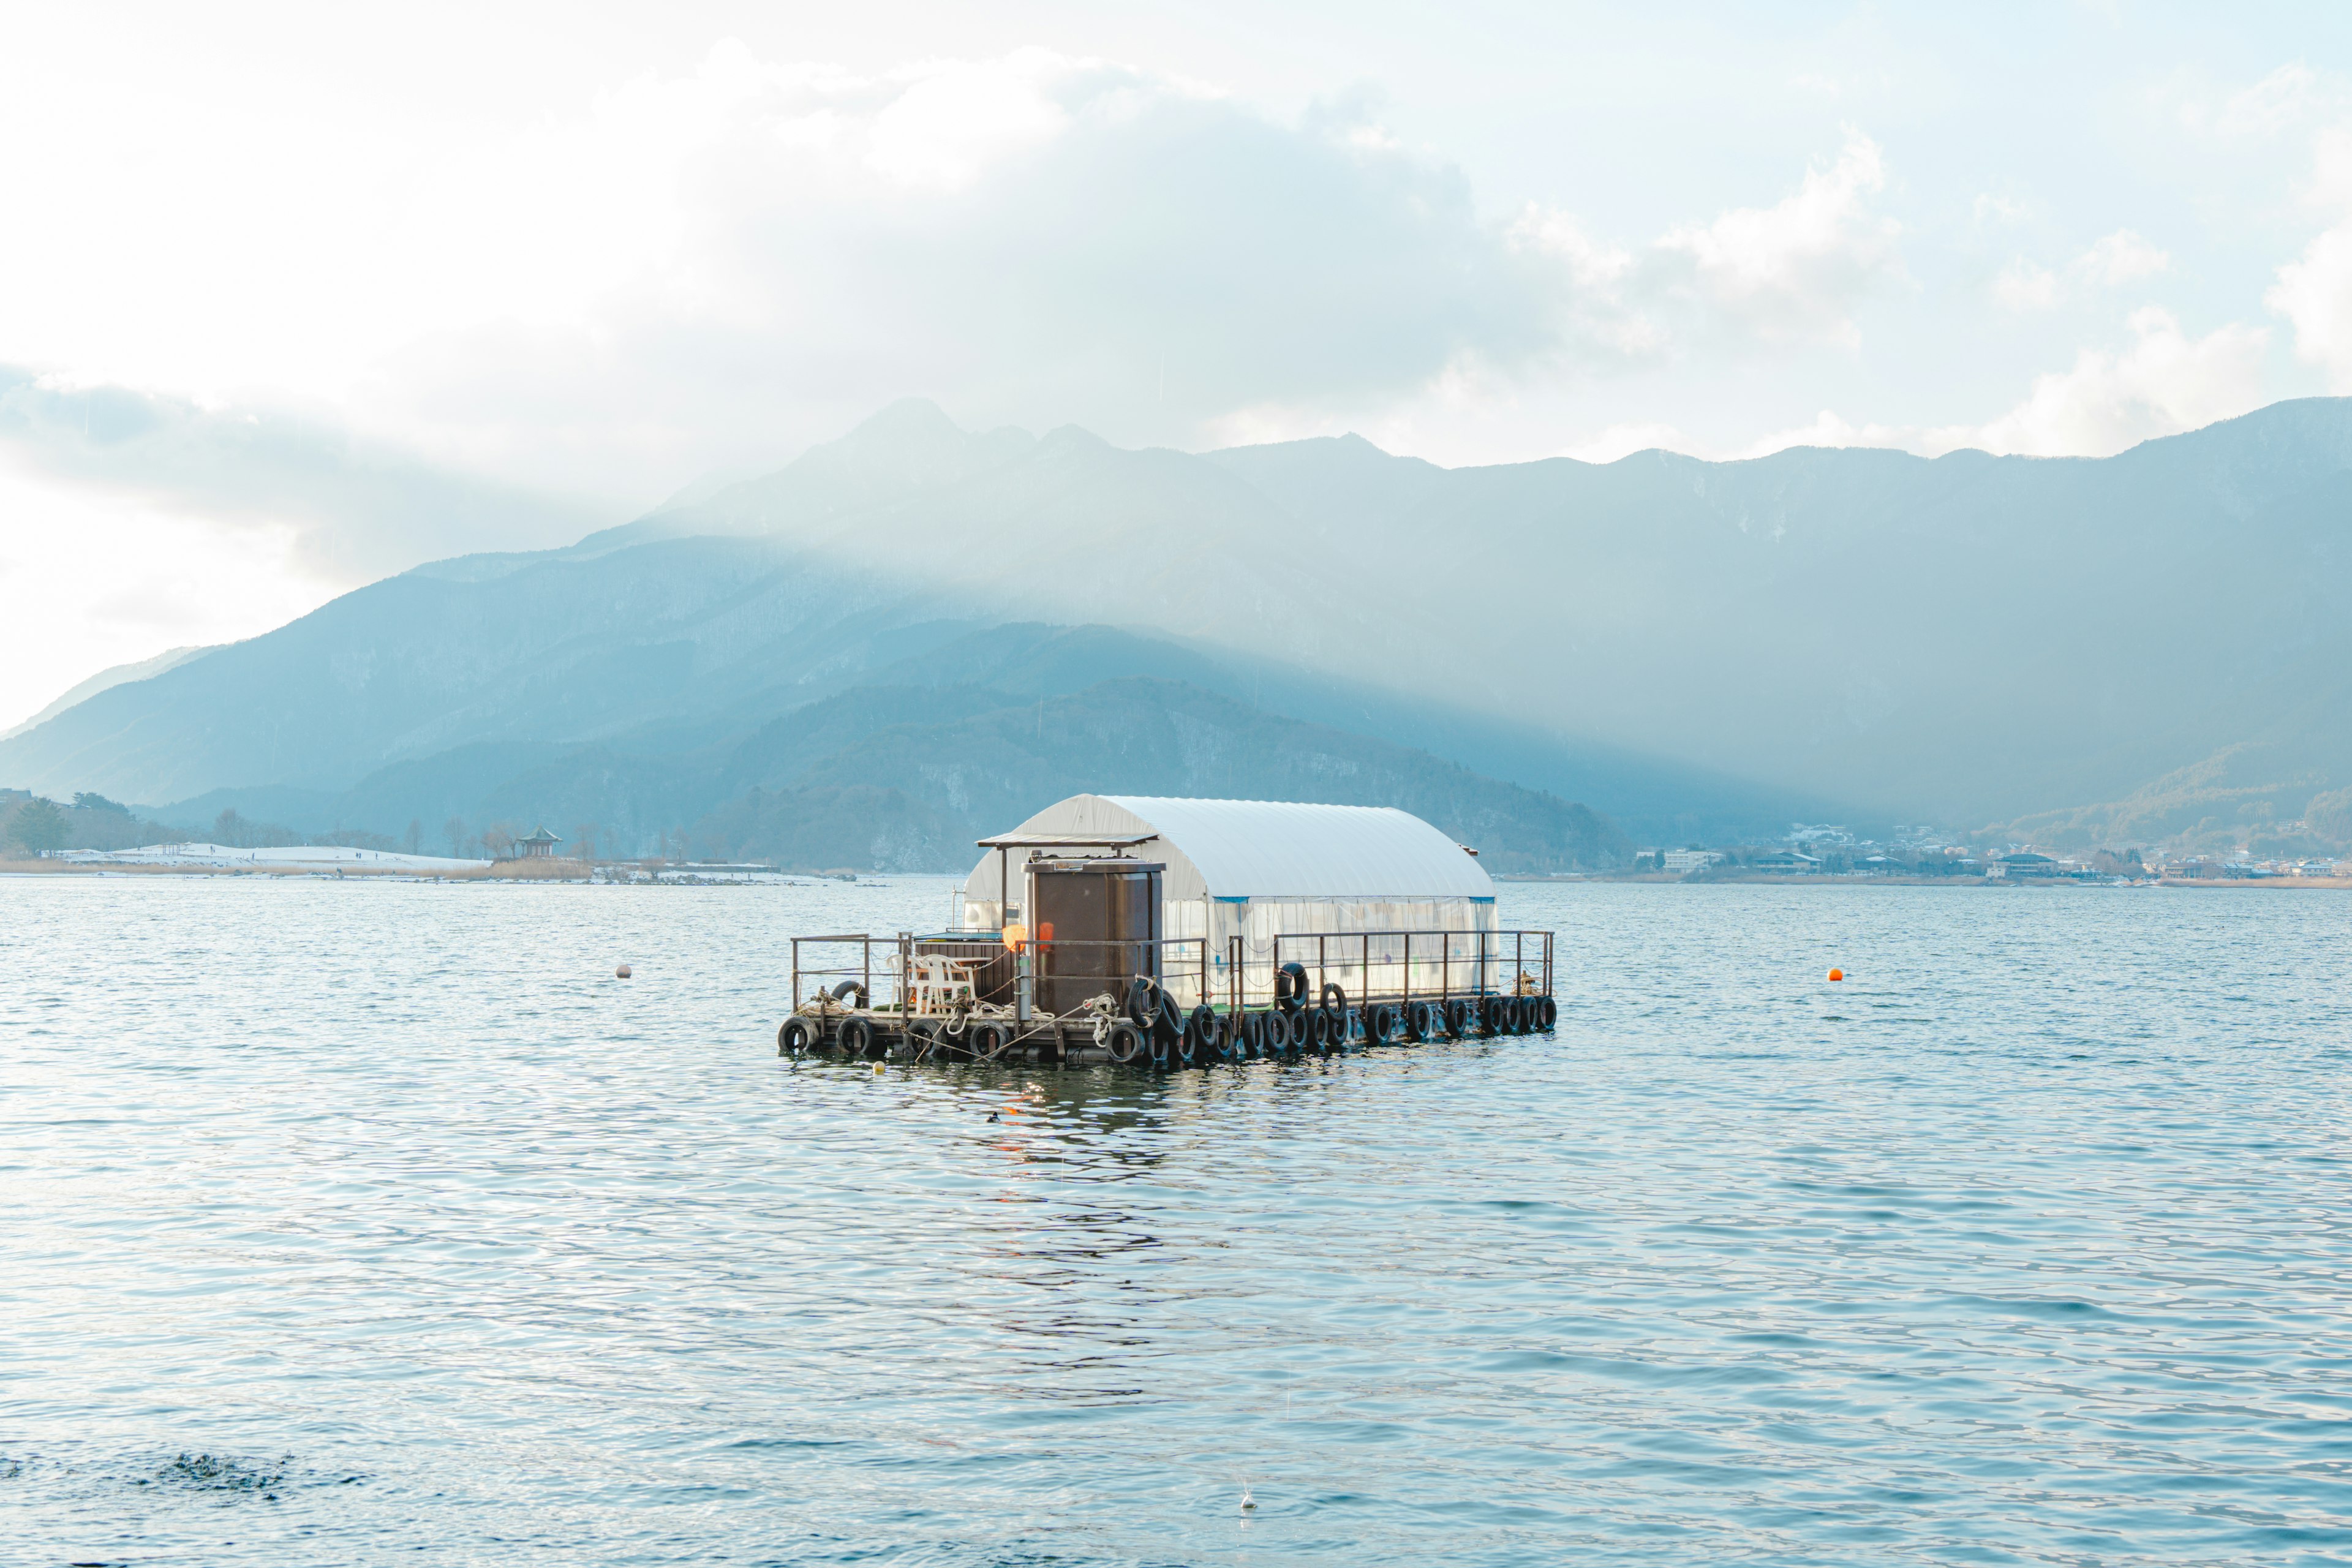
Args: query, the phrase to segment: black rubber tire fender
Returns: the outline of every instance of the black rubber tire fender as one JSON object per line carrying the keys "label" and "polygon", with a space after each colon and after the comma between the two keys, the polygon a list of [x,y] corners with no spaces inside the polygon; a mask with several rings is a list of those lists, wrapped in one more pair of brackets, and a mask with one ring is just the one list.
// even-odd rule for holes
{"label": "black rubber tire fender", "polygon": [[1448,1000],[1445,1008],[1448,1034],[1455,1039],[1466,1038],[1471,1031],[1472,1009],[1468,1002],[1461,997]]}
{"label": "black rubber tire fender", "polygon": [[1367,1045],[1387,1045],[1394,1042],[1400,1028],[1400,1021],[1393,1005],[1382,1003],[1374,1005],[1366,1016],[1365,1029]]}
{"label": "black rubber tire fender", "polygon": [[1204,1003],[1196,1006],[1187,1017],[1186,1028],[1193,1045],[1193,1059],[1201,1063],[1220,1062],[1227,1059],[1217,1016],[1213,1008]]}
{"label": "black rubber tire fender", "polygon": [[1539,1029],[1548,1033],[1552,1031],[1557,1025],[1558,1010],[1555,999],[1547,994],[1538,1000],[1538,1018]]}
{"label": "black rubber tire fender", "polygon": [[1325,1025],[1334,1043],[1343,1051],[1347,1047],[1350,1032],[1350,1016],[1344,989],[1336,983],[1327,982],[1322,985],[1318,1000],[1318,1009],[1325,1016]]}
{"label": "black rubber tire fender", "polygon": [[1504,998],[1493,995],[1485,995],[1478,1000],[1476,1023],[1479,1033],[1486,1036],[1498,1035],[1503,1032]]}
{"label": "black rubber tire fender", "polygon": [[879,1037],[870,1018],[859,1016],[845,1019],[840,1027],[839,1037],[844,1057],[853,1058],[865,1058],[877,1051]]}
{"label": "black rubber tire fender", "polygon": [[855,1005],[862,1007],[867,1005],[868,998],[866,987],[858,981],[845,981],[835,985],[830,994],[831,999],[838,1004],[855,995]]}
{"label": "black rubber tire fender", "polygon": [[982,1023],[973,1025],[969,1034],[970,1048],[974,1058],[984,1059],[993,1057],[1003,1048],[1008,1037],[1004,1026],[992,1023]]}
{"label": "black rubber tire fender", "polygon": [[795,1057],[803,1055],[813,1048],[818,1037],[818,1031],[809,1019],[794,1016],[786,1020],[780,1028],[778,1036],[779,1055]]}
{"label": "black rubber tire fender", "polygon": [[1289,1056],[1290,1040],[1287,1016],[1276,1010],[1267,1010],[1255,1014],[1261,1055],[1268,1058],[1279,1059]]}
{"label": "black rubber tire fender", "polygon": [[1295,1012],[1303,1007],[1309,983],[1304,964],[1294,961],[1280,965],[1276,972],[1275,983],[1275,1000],[1277,1006],[1287,1012]]}
{"label": "black rubber tire fender", "polygon": [[1121,1019],[1110,1025],[1104,1040],[1113,1063],[1123,1066],[1134,1064],[1143,1054],[1146,1037],[1143,1030],[1131,1020]]}
{"label": "black rubber tire fender", "polygon": [[1163,989],[1159,994],[1154,1026],[1155,1036],[1163,1046],[1173,1047],[1181,1043],[1186,1030],[1186,1016],[1172,996]]}
{"label": "black rubber tire fender", "polygon": [[1152,983],[1147,977],[1138,976],[1131,981],[1127,992],[1124,1009],[1128,1019],[1141,1029],[1150,1030],[1155,1023],[1157,1011]]}

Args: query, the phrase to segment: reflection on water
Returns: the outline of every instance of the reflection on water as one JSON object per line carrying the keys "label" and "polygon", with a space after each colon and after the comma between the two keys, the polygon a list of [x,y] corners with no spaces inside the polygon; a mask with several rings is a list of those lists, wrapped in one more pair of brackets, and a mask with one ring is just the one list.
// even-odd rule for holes
{"label": "reflection on water", "polygon": [[151,883],[0,879],[0,1506],[23,1561],[740,1563],[2336,1562],[2348,1556],[2346,1093],[2352,1022],[2341,961],[2352,903],[2329,895],[1858,889],[1508,888],[1505,923],[1557,925],[1564,960],[1559,1033],[1180,1074],[792,1063],[772,1047],[794,931],[915,927],[936,916],[941,883],[712,889]]}

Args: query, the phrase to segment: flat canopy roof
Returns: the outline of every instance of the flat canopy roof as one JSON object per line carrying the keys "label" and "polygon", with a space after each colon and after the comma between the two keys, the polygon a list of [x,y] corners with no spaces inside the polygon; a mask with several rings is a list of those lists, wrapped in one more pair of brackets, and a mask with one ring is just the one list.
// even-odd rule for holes
{"label": "flat canopy roof", "polygon": [[1012,832],[977,840],[976,846],[984,848],[1006,848],[1018,847],[1039,848],[1129,847],[1149,841],[1157,835],[1147,833],[1076,837],[1049,833]]}

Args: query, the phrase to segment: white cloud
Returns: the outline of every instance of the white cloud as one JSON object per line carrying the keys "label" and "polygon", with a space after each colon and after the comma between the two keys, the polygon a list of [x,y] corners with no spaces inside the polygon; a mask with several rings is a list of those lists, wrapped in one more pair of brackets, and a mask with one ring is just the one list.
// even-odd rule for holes
{"label": "white cloud", "polygon": [[1639,252],[1592,238],[1570,215],[1529,205],[1509,232],[1518,251],[1549,263],[1566,285],[1557,310],[1559,340],[1624,361],[1644,360],[1700,344],[1857,341],[1853,312],[1866,298],[1906,277],[1895,245],[1900,226],[1872,211],[1868,200],[1885,185],[1884,161],[1877,145],[1849,128],[1843,150],[1834,163],[1810,167],[1797,190],[1774,206],[1727,210],[1706,223],[1675,226]]}
{"label": "white cloud", "polygon": [[1655,449],[1688,454],[1698,454],[1701,446],[1675,426],[1656,422],[1617,423],[1561,447],[1559,455],[1588,463],[1607,464],[1636,452]]}
{"label": "white cloud", "polygon": [[1928,457],[1963,448],[2031,456],[2108,456],[2149,438],[2176,434],[2248,412],[2261,404],[2265,329],[2231,324],[2193,340],[2163,310],[2148,307],[2127,318],[2136,342],[2121,352],[2084,347],[2070,370],[2040,374],[2019,405],[1986,424],[1927,426],[1853,422],[1825,408],[1808,425],[1776,431],[1745,445],[1713,451],[1685,446],[1696,455],[1722,458],[1753,458],[1794,447],[1899,448]]}
{"label": "white cloud", "polygon": [[2030,208],[2022,202],[1992,193],[1981,193],[1975,197],[1972,205],[1974,220],[1979,226],[1990,224],[2008,226],[2021,222],[2030,216]]}
{"label": "white cloud", "polygon": [[0,595],[12,613],[0,616],[0,731],[16,724],[100,668],[153,656],[175,646],[231,641],[259,634],[314,608],[343,586],[306,571],[297,557],[295,530],[289,524],[229,528],[142,497],[58,482],[0,454]]}
{"label": "white cloud", "polygon": [[2137,342],[2120,353],[2085,347],[2070,370],[2039,375],[2022,403],[1985,426],[1927,431],[1908,445],[1928,451],[1975,446],[1995,453],[2104,456],[2152,437],[2173,434],[2248,412],[2262,402],[2262,362],[2268,336],[2264,329],[2231,324],[2193,340],[2163,310],[2147,307],[2127,319]]}
{"label": "white cloud", "polygon": [[2208,124],[2224,137],[2268,137],[2338,111],[2345,99],[2338,82],[2298,61],[2278,67],[2252,85],[2231,96],[2214,111],[2200,103],[2184,108],[2184,121],[2196,130]]}
{"label": "white cloud", "polygon": [[2298,358],[2323,368],[2331,392],[2352,392],[2352,131],[2339,129],[2322,133],[2315,147],[2314,172],[2306,195],[2309,204],[2338,219],[2309,242],[2299,258],[2279,267],[2275,282],[2263,297],[2266,306],[2292,324]]}
{"label": "white cloud", "polygon": [[2170,256],[2130,229],[2120,229],[2096,241],[2073,266],[2079,275],[2097,285],[2114,287],[2160,274],[2171,267]]}
{"label": "white cloud", "polygon": [[2052,271],[2020,258],[2013,259],[1994,280],[1993,296],[2001,308],[2018,313],[2053,309],[2058,304],[2061,291],[2058,278]]}
{"label": "white cloud", "polygon": [[1811,167],[1798,190],[1771,207],[1727,211],[1706,225],[1678,227],[1661,239],[1661,247],[1687,262],[1687,284],[1715,307],[1768,337],[1824,336],[1849,342],[1856,336],[1851,314],[1865,298],[1906,277],[1897,247],[1900,226],[1872,210],[1869,199],[1885,188],[1885,160],[1876,143],[1849,128],[1845,146],[1835,162]]}
{"label": "white cloud", "polygon": [[569,542],[594,527],[623,520],[616,514],[437,467],[320,419],[250,406],[215,405],[110,385],[87,385],[0,366],[0,447],[13,454],[19,471],[117,493],[164,512],[206,517],[224,530],[268,535],[285,560],[324,583],[348,587],[440,556]]}
{"label": "white cloud", "polygon": [[1870,423],[1857,426],[1829,409],[1824,409],[1808,425],[1769,434],[1727,456],[1746,458],[1760,458],[1787,448],[1801,447],[1911,447],[1916,443],[1917,432]]}

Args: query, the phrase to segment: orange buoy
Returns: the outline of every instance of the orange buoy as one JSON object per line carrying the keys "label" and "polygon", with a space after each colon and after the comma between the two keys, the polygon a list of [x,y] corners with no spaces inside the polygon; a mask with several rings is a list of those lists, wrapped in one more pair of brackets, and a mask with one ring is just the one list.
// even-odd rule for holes
{"label": "orange buoy", "polygon": [[1844,975],[1842,969],[1833,967],[1828,973],[1828,979],[1832,982],[1843,982]]}

